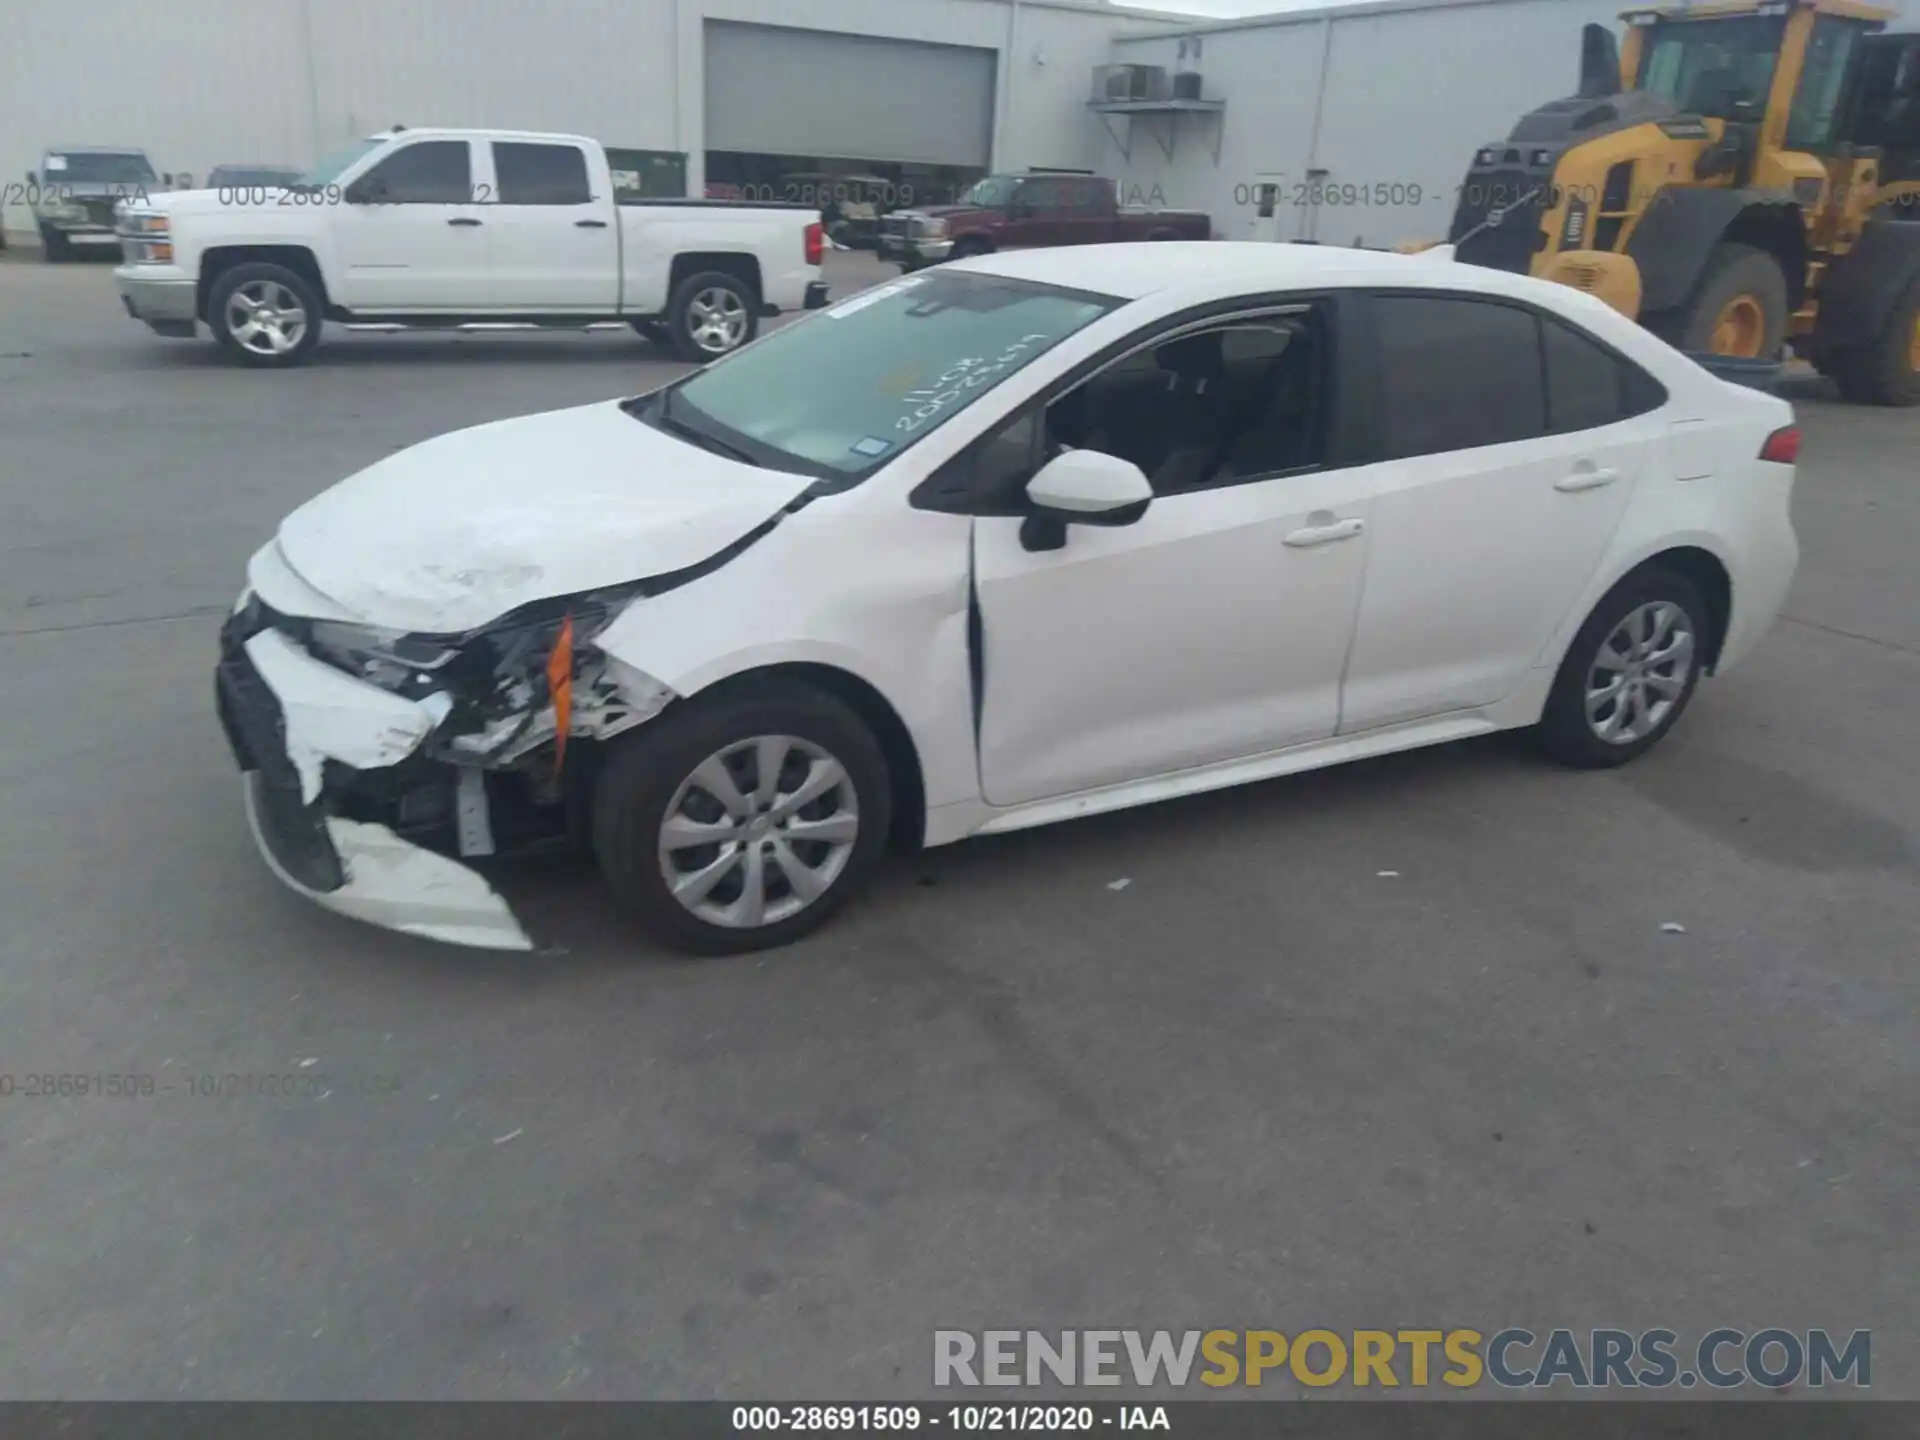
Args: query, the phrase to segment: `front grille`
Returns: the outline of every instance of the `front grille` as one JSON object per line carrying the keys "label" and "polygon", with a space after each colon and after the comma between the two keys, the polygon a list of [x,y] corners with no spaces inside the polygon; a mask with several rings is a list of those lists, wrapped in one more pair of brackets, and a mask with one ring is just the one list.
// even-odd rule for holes
{"label": "front grille", "polygon": [[81,202],[90,223],[111,226],[115,224],[115,207],[117,202],[111,199],[91,200]]}
{"label": "front grille", "polygon": [[910,221],[908,217],[888,215],[881,220],[881,230],[883,234],[903,238],[909,234]]}
{"label": "front grille", "polygon": [[[1541,246],[1541,222],[1551,186],[1549,177],[1515,168],[1471,173],[1462,189],[1449,239],[1457,246],[1457,261],[1520,274],[1528,273]],[[1497,213],[1500,223],[1492,223]]]}
{"label": "front grille", "polygon": [[320,892],[338,889],[346,879],[318,809],[303,801],[299,776],[286,754],[284,712],[242,647],[230,639],[242,628],[230,621],[223,633],[222,655],[216,670],[216,710],[239,768],[247,774],[262,839],[278,864],[299,884]]}

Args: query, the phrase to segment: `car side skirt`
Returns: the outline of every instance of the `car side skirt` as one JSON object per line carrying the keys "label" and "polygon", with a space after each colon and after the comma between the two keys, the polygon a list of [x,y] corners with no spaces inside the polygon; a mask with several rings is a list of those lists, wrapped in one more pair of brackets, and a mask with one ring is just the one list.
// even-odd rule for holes
{"label": "car side skirt", "polygon": [[1531,670],[1517,692],[1495,705],[1454,712],[1231,760],[1011,807],[995,807],[981,803],[960,803],[929,811],[924,844],[928,849],[974,836],[1026,829],[1242,785],[1534,724],[1538,721],[1558,666]]}

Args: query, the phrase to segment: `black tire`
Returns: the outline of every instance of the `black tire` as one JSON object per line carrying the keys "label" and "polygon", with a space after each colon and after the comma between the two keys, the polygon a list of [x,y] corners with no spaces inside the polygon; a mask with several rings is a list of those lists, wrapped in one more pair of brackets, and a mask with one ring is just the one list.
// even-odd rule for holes
{"label": "black tire", "polygon": [[670,348],[673,343],[672,331],[664,321],[654,320],[636,320],[631,322],[633,330],[649,343],[665,348]]}
{"label": "black tire", "polygon": [[[1611,768],[1627,763],[1656,745],[1676,724],[1696,691],[1717,621],[1697,587],[1683,575],[1653,567],[1628,576],[1597,604],[1568,649],[1532,738],[1549,757],[1569,767],[1583,769]],[[1589,719],[1587,697],[1590,678],[1604,672],[1597,661],[1622,624],[1645,606],[1672,605],[1682,612],[1674,631],[1684,626],[1692,638],[1690,660],[1681,688],[1657,723],[1640,737],[1624,742],[1604,738]],[[1671,680],[1675,666],[1655,666],[1648,672]],[[1612,713],[1603,706],[1599,719],[1604,722]]]}
{"label": "black tire", "polygon": [[[725,272],[709,271],[691,275],[677,286],[670,299],[665,323],[668,329],[671,346],[680,358],[696,364],[718,359],[749,342],[757,336],[759,296],[754,288],[736,276]],[[737,340],[723,348],[709,348],[696,339],[694,307],[709,292],[731,298],[744,312],[745,322]]]}
{"label": "black tire", "polygon": [[1920,405],[1920,276],[1916,276],[1892,310],[1885,329],[1874,345],[1865,349],[1841,352],[1829,357],[1822,369],[1834,379],[1843,397],[1853,404],[1904,407]]}
{"label": "black tire", "polygon": [[1765,324],[1758,354],[1749,358],[1772,360],[1779,357],[1785,342],[1789,311],[1787,278],[1779,262],[1768,252],[1744,244],[1726,243],[1716,247],[1709,258],[1700,281],[1683,311],[1674,343],[1681,349],[1695,353],[1714,353],[1714,334],[1724,310],[1744,296],[1757,306]]}
{"label": "black tire", "polygon": [[43,247],[43,260],[48,263],[63,263],[71,258],[72,248],[63,234],[50,226],[42,224],[39,228]]}
{"label": "black tire", "polygon": [[991,253],[994,247],[988,242],[974,237],[967,237],[956,242],[947,256],[949,261],[960,261]]}
{"label": "black tire", "polygon": [[[789,944],[820,926],[867,883],[886,846],[892,818],[890,776],[882,748],[862,720],[837,698],[793,683],[747,684],[678,704],[618,742],[595,782],[592,821],[593,850],[617,905],[658,943],[682,952],[704,955],[740,953]],[[858,828],[850,849],[822,894],[792,914],[752,928],[717,923],[688,909],[670,892],[658,849],[661,828],[682,787],[709,758],[764,736],[792,737],[839,761],[851,790]],[[724,901],[738,898],[746,883],[741,864],[726,869],[711,893]],[[683,873],[720,860],[719,846],[678,851]],[[698,793],[679,802],[681,815],[698,800],[709,812],[690,817],[704,822],[721,815],[709,796]],[[814,804],[843,809],[846,795],[838,789]],[[766,874],[778,870],[785,885],[785,864],[776,862]],[[743,789],[758,776],[743,775]],[[824,855],[803,863],[826,864]]]}
{"label": "black tire", "polygon": [[[205,320],[222,352],[233,362],[253,368],[288,368],[305,362],[319,342],[324,312],[312,283],[295,271],[277,264],[258,262],[234,266],[218,276],[210,289]],[[279,286],[303,312],[302,326],[292,346],[284,351],[265,351],[251,347],[236,335],[230,305],[236,293],[245,287]],[[288,307],[281,305],[277,309],[283,314]]]}

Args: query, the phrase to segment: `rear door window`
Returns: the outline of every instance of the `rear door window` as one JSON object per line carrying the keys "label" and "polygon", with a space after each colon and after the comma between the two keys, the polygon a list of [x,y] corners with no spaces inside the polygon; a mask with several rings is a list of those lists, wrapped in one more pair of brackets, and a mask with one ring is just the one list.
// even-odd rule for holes
{"label": "rear door window", "polygon": [[1525,309],[1469,297],[1385,295],[1374,299],[1378,341],[1382,460],[1473,449],[1540,437],[1547,433],[1546,395],[1536,318]]}
{"label": "rear door window", "polygon": [[593,200],[585,155],[577,146],[515,142],[494,142],[492,147],[498,203],[511,205],[567,206],[588,204]]}

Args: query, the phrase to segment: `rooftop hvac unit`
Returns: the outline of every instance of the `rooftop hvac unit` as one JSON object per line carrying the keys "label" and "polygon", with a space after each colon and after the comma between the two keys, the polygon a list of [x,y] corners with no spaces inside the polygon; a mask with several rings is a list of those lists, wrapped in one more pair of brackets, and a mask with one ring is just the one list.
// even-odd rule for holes
{"label": "rooftop hvac unit", "polygon": [[1174,74],[1172,78],[1172,97],[1181,100],[1198,100],[1202,98],[1203,90],[1202,75],[1196,71],[1181,71]]}
{"label": "rooftop hvac unit", "polygon": [[1129,64],[1096,67],[1094,71],[1093,99],[1097,101],[1122,102],[1163,100],[1170,97],[1171,87],[1165,67]]}

